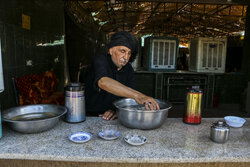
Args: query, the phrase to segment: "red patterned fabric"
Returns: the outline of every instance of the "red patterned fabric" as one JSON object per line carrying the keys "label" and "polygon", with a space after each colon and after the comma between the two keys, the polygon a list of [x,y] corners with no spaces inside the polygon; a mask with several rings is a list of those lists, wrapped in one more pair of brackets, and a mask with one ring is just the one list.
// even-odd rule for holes
{"label": "red patterned fabric", "polygon": [[64,92],[53,92],[55,93],[51,93],[53,94],[47,98],[42,99],[41,104],[52,104],[63,105],[64,103]]}
{"label": "red patterned fabric", "polygon": [[41,88],[45,91],[44,93],[49,96],[54,92],[56,91],[56,88],[59,82],[59,81],[54,73],[50,71],[46,71],[43,75]]}
{"label": "red patterned fabric", "polygon": [[41,76],[36,74],[32,75],[26,76],[23,76],[19,78],[15,78],[15,81],[19,91],[23,97],[28,97],[30,95],[30,91],[32,84],[34,84],[36,82],[41,82]]}
{"label": "red patterned fabric", "polygon": [[59,82],[59,81],[55,74],[51,71],[47,71],[39,75],[37,74],[27,76],[23,76],[15,79],[16,84],[18,89],[20,93],[20,105],[37,104],[64,104],[64,97],[63,92],[56,92],[56,88]]}

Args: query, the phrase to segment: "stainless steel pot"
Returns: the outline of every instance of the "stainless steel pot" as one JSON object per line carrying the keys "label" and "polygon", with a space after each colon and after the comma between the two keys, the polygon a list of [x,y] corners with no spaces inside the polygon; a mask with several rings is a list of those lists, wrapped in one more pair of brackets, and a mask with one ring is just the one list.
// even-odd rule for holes
{"label": "stainless steel pot", "polygon": [[129,98],[125,98],[114,102],[114,104],[117,109],[118,115],[118,119],[120,123],[129,128],[144,129],[152,129],[159,128],[164,122],[168,115],[168,111],[171,107],[172,106],[168,103],[157,99],[155,99],[158,103],[160,107],[160,110],[146,110],[144,106],[142,105],[137,104],[135,100]]}
{"label": "stainless steel pot", "polygon": [[230,130],[230,127],[225,124],[224,122],[220,121],[219,121],[215,123],[211,126],[210,135],[211,140],[218,143],[225,143],[228,139],[229,134]]}
{"label": "stainless steel pot", "polygon": [[3,112],[3,116],[2,118],[4,122],[14,130],[23,133],[36,133],[48,130],[55,126],[58,122],[60,117],[62,117],[67,111],[66,107],[57,105],[47,104],[39,104],[37,105],[27,105],[25,106],[15,107],[8,109]]}

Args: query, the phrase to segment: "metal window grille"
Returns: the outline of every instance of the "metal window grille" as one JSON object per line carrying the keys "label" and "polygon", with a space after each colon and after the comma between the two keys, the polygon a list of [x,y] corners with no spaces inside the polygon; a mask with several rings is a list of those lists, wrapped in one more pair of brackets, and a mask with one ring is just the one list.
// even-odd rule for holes
{"label": "metal window grille", "polygon": [[154,68],[164,68],[173,69],[175,68],[176,46],[176,40],[164,40],[154,39],[152,43],[152,48],[151,67]]}

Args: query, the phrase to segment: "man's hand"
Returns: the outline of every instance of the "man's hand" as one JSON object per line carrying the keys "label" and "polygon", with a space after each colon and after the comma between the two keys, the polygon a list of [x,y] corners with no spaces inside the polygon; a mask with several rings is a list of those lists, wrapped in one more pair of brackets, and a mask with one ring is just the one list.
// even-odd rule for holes
{"label": "man's hand", "polygon": [[141,104],[145,106],[146,110],[158,110],[160,109],[159,105],[154,99],[154,98],[147,96],[143,94],[139,94],[135,99],[138,104]]}
{"label": "man's hand", "polygon": [[[135,99],[138,104],[145,105],[145,108],[148,110],[158,110],[160,109],[159,105],[154,99],[154,98],[147,96],[140,92],[128,87],[113,79],[108,77],[102,77],[98,82],[98,87],[108,92],[117,96]],[[102,117],[104,117],[106,112],[105,112]]]}
{"label": "man's hand", "polygon": [[117,113],[116,112],[111,110],[107,110],[104,114],[100,114],[99,117],[101,117],[106,120],[115,120],[113,119],[117,118]]}

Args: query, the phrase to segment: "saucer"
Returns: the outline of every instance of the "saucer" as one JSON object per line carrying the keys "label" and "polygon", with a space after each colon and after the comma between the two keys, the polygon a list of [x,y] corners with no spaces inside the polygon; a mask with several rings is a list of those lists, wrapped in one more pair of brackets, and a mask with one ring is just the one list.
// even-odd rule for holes
{"label": "saucer", "polygon": [[78,132],[74,133],[68,136],[70,137],[68,137],[69,139],[70,140],[76,143],[84,143],[88,141],[92,138],[92,135],[90,133],[86,132]]}
{"label": "saucer", "polygon": [[114,135],[110,135],[104,136],[103,130],[102,132],[101,130],[98,134],[98,136],[102,138],[102,139],[109,140],[113,140],[119,138],[120,134],[119,130],[118,132],[117,130]]}
{"label": "saucer", "polygon": [[124,140],[128,143],[132,145],[137,146],[145,144],[147,140],[145,136],[137,135],[126,135],[124,138]]}

